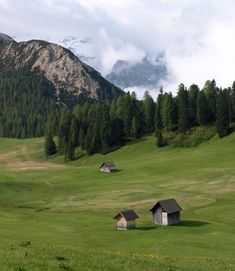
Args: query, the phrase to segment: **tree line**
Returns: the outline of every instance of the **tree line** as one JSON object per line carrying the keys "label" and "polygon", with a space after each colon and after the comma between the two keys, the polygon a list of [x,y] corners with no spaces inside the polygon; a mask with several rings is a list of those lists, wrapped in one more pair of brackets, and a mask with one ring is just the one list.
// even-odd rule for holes
{"label": "tree line", "polygon": [[[194,84],[187,89],[183,84],[179,85],[177,95],[173,96],[172,93],[164,92],[161,88],[156,103],[147,91],[145,94],[143,100],[139,101],[134,92],[125,94],[114,101],[101,104],[88,104],[75,106],[72,111],[64,108],[61,113],[58,125],[54,127],[52,121],[48,121],[47,127],[45,151],[47,156],[51,154],[50,146],[52,146],[53,154],[57,152],[65,156],[65,160],[73,160],[75,156],[75,149],[79,147],[90,155],[96,153],[107,153],[121,146],[131,139],[141,138],[144,135],[155,132],[157,140],[156,144],[160,147],[164,145],[163,133],[173,131],[180,133],[186,133],[192,128],[197,126],[214,125],[220,137],[226,136],[229,132],[230,124],[235,121],[235,82],[231,88],[221,89],[216,86],[216,82],[214,80],[206,82],[203,90]],[[58,135],[58,143],[56,147],[53,139],[53,135]]]}
{"label": "tree line", "polygon": [[[53,132],[58,136],[58,141],[57,152],[65,156],[65,160],[73,160],[75,153],[75,148],[79,147],[84,150],[90,155],[96,153],[107,153],[123,145],[128,140],[132,138],[139,138],[147,133],[151,133],[155,130],[154,119],[154,114],[156,105],[151,96],[147,93],[146,93],[143,101],[139,101],[134,93],[128,93],[111,102],[81,105],[75,106],[73,110],[63,109],[59,121],[58,127],[53,127],[52,121],[50,119],[47,126],[46,146],[50,146],[49,141],[52,142]],[[47,151],[49,147],[46,147],[46,152],[48,156]]]}

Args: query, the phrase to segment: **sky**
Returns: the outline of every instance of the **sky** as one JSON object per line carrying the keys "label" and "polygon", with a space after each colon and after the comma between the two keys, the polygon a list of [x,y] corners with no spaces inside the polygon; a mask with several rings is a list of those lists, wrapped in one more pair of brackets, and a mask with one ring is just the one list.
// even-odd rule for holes
{"label": "sky", "polygon": [[93,41],[89,46],[89,54],[96,57],[95,68],[105,75],[110,72],[114,63],[119,59],[125,60],[135,63],[140,61],[146,54],[154,57],[161,53],[165,53],[165,59],[172,76],[171,82],[163,82],[164,88],[174,92],[179,84],[183,83],[188,86],[194,83],[202,87],[207,79],[215,79],[218,86],[228,87],[235,79],[235,18],[234,14],[235,6],[235,0],[121,0],[0,0],[0,31],[13,37],[18,41],[33,39],[43,39],[57,43],[67,36],[73,36],[81,39],[88,38]]}

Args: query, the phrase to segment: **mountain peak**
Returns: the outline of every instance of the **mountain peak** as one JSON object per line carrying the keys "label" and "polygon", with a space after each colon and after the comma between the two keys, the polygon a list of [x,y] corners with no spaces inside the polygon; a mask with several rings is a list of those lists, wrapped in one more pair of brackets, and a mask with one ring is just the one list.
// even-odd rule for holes
{"label": "mountain peak", "polygon": [[122,60],[118,60],[114,65],[112,71],[106,78],[111,82],[120,87],[124,89],[131,87],[159,88],[161,84],[161,80],[165,80],[169,76],[166,63],[164,61],[164,56],[159,55],[157,58],[150,57],[146,55],[140,62],[134,63]]}

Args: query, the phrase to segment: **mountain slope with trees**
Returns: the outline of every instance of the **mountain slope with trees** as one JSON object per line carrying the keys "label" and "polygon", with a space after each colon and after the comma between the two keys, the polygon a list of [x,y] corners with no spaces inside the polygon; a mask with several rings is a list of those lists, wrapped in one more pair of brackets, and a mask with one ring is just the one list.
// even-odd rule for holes
{"label": "mountain slope with trees", "polygon": [[54,127],[59,118],[61,110],[65,108],[71,110],[75,105],[80,104],[111,101],[124,94],[124,92],[103,78],[99,73],[82,62],[70,51],[58,45],[49,43],[44,41],[35,40],[27,42],[22,42],[18,43],[8,36],[0,33],[0,137],[5,137],[26,138],[43,136],[46,123],[48,119],[52,118]]}
{"label": "mountain slope with trees", "polygon": [[123,94],[121,90],[103,78],[98,72],[81,61],[70,51],[58,45],[39,40],[34,40],[18,43],[6,35],[4,34],[0,34],[0,68],[1,72],[14,71],[16,72],[20,69],[28,69],[28,71],[42,74],[55,88],[55,95],[59,102],[63,103],[69,107],[73,106],[77,103],[83,103],[89,101],[100,101],[111,100]]}

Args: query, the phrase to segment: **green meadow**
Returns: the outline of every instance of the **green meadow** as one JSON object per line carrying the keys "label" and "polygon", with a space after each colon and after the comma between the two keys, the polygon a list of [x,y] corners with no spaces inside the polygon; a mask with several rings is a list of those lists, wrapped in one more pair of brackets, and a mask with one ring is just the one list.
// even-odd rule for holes
{"label": "green meadow", "polygon": [[[133,142],[122,148],[107,155],[86,156],[81,154],[78,160],[65,164],[62,157],[55,157],[45,161],[43,153],[43,139],[18,140],[12,139],[0,139],[0,270],[34,271],[75,270],[93,271],[100,270],[146,271],[151,270],[171,271],[178,270],[199,270],[212,271],[235,270],[235,132],[228,137],[221,139],[215,137],[197,147],[191,148],[179,148],[167,147],[157,150],[154,137],[149,137]],[[152,224],[149,210],[159,199],[175,198],[183,209],[181,225],[162,227]],[[137,222],[137,229],[130,231],[117,231],[112,217],[121,209],[134,209],[140,217]],[[113,161],[120,170],[115,174],[99,173],[99,165],[104,161]]]}

